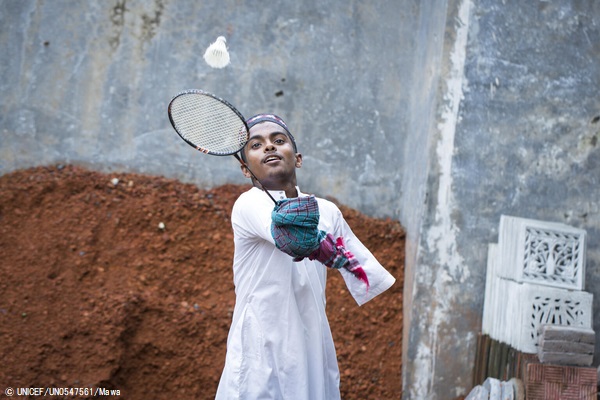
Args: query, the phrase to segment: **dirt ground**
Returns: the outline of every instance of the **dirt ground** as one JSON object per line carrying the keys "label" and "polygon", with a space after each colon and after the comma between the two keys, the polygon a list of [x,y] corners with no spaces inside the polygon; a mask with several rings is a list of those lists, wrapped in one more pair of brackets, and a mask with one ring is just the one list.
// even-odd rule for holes
{"label": "dirt ground", "polygon": [[[120,391],[119,399],[213,399],[225,358],[226,340],[234,303],[231,263],[233,250],[230,210],[237,196],[249,187],[228,185],[206,191],[174,180],[131,174],[103,174],[72,166],[52,166],[14,172],[0,177],[0,399],[6,387],[104,388]],[[404,268],[404,233],[398,222],[371,218],[344,206],[340,206],[349,224],[364,243],[397,279],[393,288],[359,308],[347,291],[338,271],[329,271],[327,311],[336,345],[341,375],[341,390],[343,399],[399,399],[401,395],[402,295]],[[54,396],[53,398],[96,398],[91,396]]]}

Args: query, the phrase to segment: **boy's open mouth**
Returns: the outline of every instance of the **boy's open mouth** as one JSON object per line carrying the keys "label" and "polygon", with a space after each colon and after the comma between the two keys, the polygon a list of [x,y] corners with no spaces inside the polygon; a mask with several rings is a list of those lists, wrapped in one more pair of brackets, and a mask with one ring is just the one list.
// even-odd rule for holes
{"label": "boy's open mouth", "polygon": [[278,161],[281,161],[281,157],[276,155],[269,155],[263,159],[263,163],[267,164],[270,163]]}

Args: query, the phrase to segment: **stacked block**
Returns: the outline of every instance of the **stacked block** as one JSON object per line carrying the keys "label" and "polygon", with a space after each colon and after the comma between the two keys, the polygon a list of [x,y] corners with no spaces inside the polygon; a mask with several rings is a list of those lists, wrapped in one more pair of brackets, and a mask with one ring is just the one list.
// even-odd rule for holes
{"label": "stacked block", "polygon": [[478,342],[473,379],[474,386],[473,398],[486,398],[485,382],[491,378],[523,384],[525,399],[596,399],[599,369],[591,368],[595,343],[595,333],[592,327],[592,294],[585,291],[585,264],[586,232],[566,225],[502,215],[500,222],[498,243],[489,244],[482,330]]}
{"label": "stacked block", "polygon": [[568,326],[544,325],[540,331],[538,351],[538,358],[543,363],[547,363],[564,364],[582,366],[588,366],[592,365],[594,352],[595,340],[595,332],[591,329],[584,329]]}
{"label": "stacked block", "polygon": [[507,216],[502,216],[500,221],[499,240],[498,244],[489,244],[482,332],[525,353],[538,353],[540,329],[544,325],[569,326],[588,330],[592,328],[592,294],[584,291],[585,263],[585,244],[586,232],[566,225]]}
{"label": "stacked block", "polygon": [[485,382],[491,378],[495,378],[504,382],[512,382],[515,392],[515,399],[535,400],[566,399],[583,399],[596,400],[597,390],[597,368],[540,363],[537,355],[519,352],[510,346],[495,340],[486,335],[479,335],[473,379],[474,387],[470,394],[472,399],[491,399],[491,396],[485,398]]}

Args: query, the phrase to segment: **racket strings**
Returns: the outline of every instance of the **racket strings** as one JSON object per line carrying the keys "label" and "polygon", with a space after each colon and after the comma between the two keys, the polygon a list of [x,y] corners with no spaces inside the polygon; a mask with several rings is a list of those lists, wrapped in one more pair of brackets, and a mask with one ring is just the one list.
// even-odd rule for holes
{"label": "racket strings", "polygon": [[226,104],[210,96],[199,93],[189,93],[185,95],[176,97],[172,102],[170,110],[175,129],[179,132],[182,137],[203,152],[219,155],[228,155],[238,152],[246,143],[248,134],[242,118]]}

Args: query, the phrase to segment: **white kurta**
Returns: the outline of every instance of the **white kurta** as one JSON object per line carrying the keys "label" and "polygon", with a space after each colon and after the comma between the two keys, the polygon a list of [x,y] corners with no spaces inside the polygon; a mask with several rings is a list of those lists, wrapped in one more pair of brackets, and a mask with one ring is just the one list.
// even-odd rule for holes
{"label": "white kurta", "polygon": [[[232,215],[235,249],[233,266],[236,301],[227,343],[226,361],[216,395],[217,400],[246,399],[251,400],[266,399],[339,400],[339,373],[334,344],[325,311],[325,295],[327,268],[319,262],[306,259],[298,262],[276,248],[270,231],[273,202],[261,189],[253,188],[240,196],[233,208]],[[323,199],[318,199],[320,215],[319,229],[344,238],[347,249],[354,254],[367,274],[370,284],[368,292],[365,285],[346,270],[340,270],[350,292],[360,306],[389,288],[395,280],[378,262],[352,232],[335,204]],[[275,199],[285,198],[285,192],[271,191]]]}

